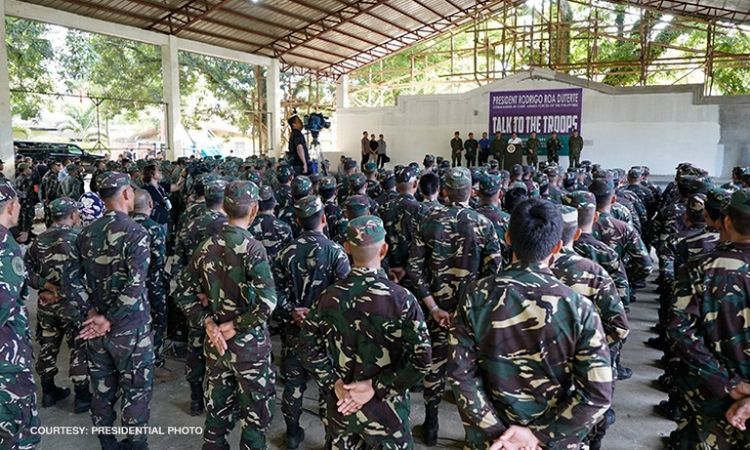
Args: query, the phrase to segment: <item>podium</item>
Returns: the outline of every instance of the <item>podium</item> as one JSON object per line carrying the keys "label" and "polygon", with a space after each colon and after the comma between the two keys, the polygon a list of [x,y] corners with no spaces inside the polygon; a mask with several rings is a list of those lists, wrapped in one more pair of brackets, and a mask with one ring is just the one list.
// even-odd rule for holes
{"label": "podium", "polygon": [[505,170],[512,171],[513,166],[517,164],[522,165],[523,163],[523,149],[521,145],[512,144],[508,144],[505,148],[503,152],[503,169]]}

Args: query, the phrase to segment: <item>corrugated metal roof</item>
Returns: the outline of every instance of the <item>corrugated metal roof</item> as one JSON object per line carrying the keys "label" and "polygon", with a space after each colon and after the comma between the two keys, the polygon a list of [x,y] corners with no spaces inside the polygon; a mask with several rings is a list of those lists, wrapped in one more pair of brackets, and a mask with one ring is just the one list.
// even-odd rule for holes
{"label": "corrugated metal roof", "polygon": [[[348,72],[472,19],[476,14],[495,11],[520,4],[526,0],[260,0],[256,3],[249,0],[20,0],[27,2],[112,22],[160,32],[247,52],[279,57],[285,65],[297,66],[334,75]],[[744,0],[607,0],[612,2],[644,7],[705,19],[743,23],[750,22],[750,2]]]}

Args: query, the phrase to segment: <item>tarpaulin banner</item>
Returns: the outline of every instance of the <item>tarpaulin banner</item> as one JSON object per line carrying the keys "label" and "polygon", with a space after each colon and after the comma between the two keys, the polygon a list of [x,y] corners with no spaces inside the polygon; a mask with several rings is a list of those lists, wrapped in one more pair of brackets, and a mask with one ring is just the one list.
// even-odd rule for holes
{"label": "tarpaulin banner", "polygon": [[552,132],[556,132],[563,146],[561,155],[568,155],[568,139],[574,129],[581,131],[582,93],[581,88],[543,90],[491,92],[489,110],[489,132],[492,137],[498,131],[502,133],[502,139],[509,140],[511,133],[516,132],[521,139],[526,140],[531,132],[536,132],[540,143],[539,154],[546,155],[546,142]]}

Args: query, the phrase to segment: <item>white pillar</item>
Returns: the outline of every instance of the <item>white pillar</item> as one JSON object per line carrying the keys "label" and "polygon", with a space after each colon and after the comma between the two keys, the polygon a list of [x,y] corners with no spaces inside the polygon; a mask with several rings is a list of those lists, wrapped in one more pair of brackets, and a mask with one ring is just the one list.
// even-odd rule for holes
{"label": "white pillar", "polygon": [[345,74],[340,76],[336,84],[336,109],[343,109],[349,107],[349,97],[348,88],[349,82],[348,75]]}
{"label": "white pillar", "polygon": [[280,67],[278,59],[272,59],[267,69],[266,78],[266,105],[269,116],[269,142],[270,148],[269,156],[279,156],[283,154],[283,149],[281,149],[281,143],[282,125],[283,121],[281,105],[282,95],[280,83]]}
{"label": "white pillar", "polygon": [[7,48],[5,44],[6,39],[5,14],[5,0],[0,0],[0,18],[4,19],[0,21],[0,38],[3,45],[0,45],[0,158],[5,162],[4,173],[7,178],[12,179],[15,174],[15,158],[12,131],[12,118],[11,111]]}
{"label": "white pillar", "polygon": [[180,156],[184,156],[181,139],[181,115],[179,73],[178,46],[176,36],[170,35],[167,44],[162,46],[163,100],[166,104],[167,147],[168,146],[166,158],[170,160],[173,160]]}

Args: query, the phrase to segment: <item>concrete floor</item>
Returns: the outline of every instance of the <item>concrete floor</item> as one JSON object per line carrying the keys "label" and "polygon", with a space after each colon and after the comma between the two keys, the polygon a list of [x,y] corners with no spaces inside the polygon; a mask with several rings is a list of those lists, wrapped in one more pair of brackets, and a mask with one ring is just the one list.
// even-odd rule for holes
{"label": "concrete floor", "polygon": [[[650,385],[662,373],[654,364],[661,354],[645,346],[644,341],[651,336],[650,329],[656,318],[655,294],[643,293],[631,308],[630,319],[632,331],[623,353],[622,362],[634,370],[634,376],[629,380],[618,383],[615,395],[616,424],[610,429],[603,445],[604,450],[662,449],[661,437],[669,434],[674,424],[653,414],[653,406],[667,396]],[[202,442],[200,434],[182,434],[167,427],[202,427],[204,418],[188,416],[189,388],[183,378],[183,362],[172,359],[167,362],[174,378],[169,381],[160,381],[155,385],[151,408],[150,426],[159,427],[163,435],[153,435],[149,437],[150,449],[199,449]],[[43,426],[83,427],[84,435],[58,434],[44,436],[39,449],[98,449],[96,437],[91,435],[89,414],[72,414],[72,396],[53,407],[39,410]],[[439,448],[462,448],[463,429],[455,406],[444,401],[441,407]],[[305,412],[301,421],[308,437],[301,448],[308,449],[320,449],[323,445],[323,430],[319,420],[312,412],[316,410],[316,390],[311,387],[305,394]],[[270,449],[284,449],[284,424],[278,398],[274,420],[268,436]],[[414,394],[413,399],[412,424],[420,424],[424,416],[421,394]],[[28,303],[33,327],[35,322],[36,296],[33,293]],[[237,448],[239,439],[239,423],[229,438],[233,448]],[[72,387],[70,381],[61,375],[67,373],[66,366],[60,366],[65,368],[57,378],[58,385]],[[63,349],[60,360],[67,362],[67,349]],[[416,449],[426,448],[417,443]],[[276,393],[281,394],[280,384]]]}

